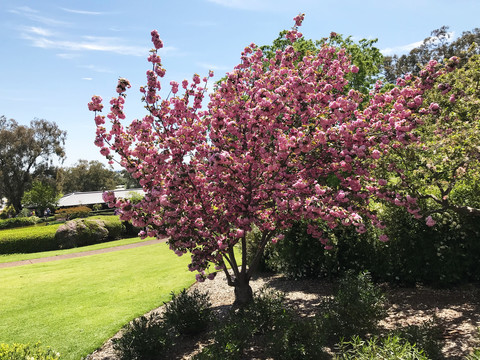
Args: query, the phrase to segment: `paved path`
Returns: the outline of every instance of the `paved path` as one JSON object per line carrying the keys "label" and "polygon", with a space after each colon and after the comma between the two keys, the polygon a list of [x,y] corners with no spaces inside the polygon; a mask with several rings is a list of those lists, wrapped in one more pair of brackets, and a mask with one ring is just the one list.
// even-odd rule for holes
{"label": "paved path", "polygon": [[3,268],[13,267],[32,264],[48,262],[66,259],[76,258],[80,257],[111,252],[129,249],[150,245],[158,243],[164,242],[168,239],[160,239],[149,240],[141,242],[107,248],[95,250],[66,254],[54,256],[11,262],[4,263],[0,263],[0,269]]}

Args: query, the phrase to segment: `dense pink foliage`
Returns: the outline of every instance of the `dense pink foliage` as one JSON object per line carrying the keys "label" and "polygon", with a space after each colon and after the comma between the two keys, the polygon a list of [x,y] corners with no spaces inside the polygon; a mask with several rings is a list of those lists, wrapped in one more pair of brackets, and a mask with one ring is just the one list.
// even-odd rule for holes
{"label": "dense pink foliage", "polygon": [[[324,45],[317,54],[301,59],[292,45],[269,60],[254,43],[244,49],[240,62],[215,89],[204,111],[202,105],[208,79],[194,75],[192,81],[171,82],[171,95],[165,99],[160,98],[160,79],[166,74],[156,50],[164,46],[154,30],[151,37],[155,47],[148,59],[152,66],[147,72],[147,86],[141,89],[149,113],[141,120],[135,120],[126,128],[122,123],[126,89],[130,86],[127,80],[121,78],[117,89],[119,96],[110,100],[111,129],[104,128],[105,118],[96,112],[97,133],[95,142],[105,156],[113,161],[113,153],[119,154],[119,163],[139,180],[146,194],[140,203],[132,204],[109,193],[104,194],[105,201],[121,210],[123,220],[131,219],[136,226],[145,227],[144,236],[170,236],[169,245],[179,256],[189,251],[192,255],[191,269],[199,272],[198,280],[203,280],[209,261],[223,269],[225,259],[235,266],[232,248],[239,241],[245,242],[246,233],[255,225],[262,231],[263,240],[276,241],[283,231],[300,218],[310,221],[309,232],[330,248],[316,224],[321,221],[333,228],[340,224],[354,226],[358,232],[364,232],[366,218],[382,227],[368,207],[370,198],[380,198],[406,207],[414,214],[418,213],[415,199],[384,190],[387,179],[378,179],[371,176],[376,161],[392,147],[400,147],[415,139],[409,134],[419,121],[418,113],[433,110],[423,106],[422,94],[436,75],[427,68],[420,79],[404,79],[392,90],[382,93],[379,84],[365,108],[361,110],[362,94],[353,90],[345,91],[347,73],[359,70],[350,64],[346,51]],[[304,16],[297,16],[295,26],[286,36],[293,43],[302,36],[298,30]],[[88,107],[94,111],[101,111],[101,98],[94,96]]]}

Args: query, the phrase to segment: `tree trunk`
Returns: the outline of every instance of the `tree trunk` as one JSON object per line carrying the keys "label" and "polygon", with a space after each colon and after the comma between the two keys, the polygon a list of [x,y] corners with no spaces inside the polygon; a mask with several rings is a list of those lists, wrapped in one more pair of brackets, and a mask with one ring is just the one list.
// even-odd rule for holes
{"label": "tree trunk", "polygon": [[240,273],[238,277],[234,281],[234,286],[235,300],[234,305],[241,307],[243,307],[253,301],[253,292],[251,287],[249,284],[249,277],[245,274]]}

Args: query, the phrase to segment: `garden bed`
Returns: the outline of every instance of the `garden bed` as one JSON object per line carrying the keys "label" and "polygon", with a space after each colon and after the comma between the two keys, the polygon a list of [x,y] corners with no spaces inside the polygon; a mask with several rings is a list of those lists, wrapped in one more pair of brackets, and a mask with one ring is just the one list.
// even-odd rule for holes
{"label": "garden bed", "polygon": [[[480,325],[480,287],[473,285],[451,290],[422,288],[423,287],[386,289],[388,304],[388,317],[380,323],[382,329],[388,330],[405,325],[419,325],[436,316],[441,329],[444,343],[442,350],[443,355],[448,359],[463,359],[472,351],[473,347],[478,346],[477,330]],[[266,285],[274,289],[285,292],[288,303],[296,308],[300,316],[310,316],[315,312],[322,299],[332,295],[333,287],[331,283],[319,280],[288,280],[280,276],[261,276],[251,282],[252,288],[257,291]],[[215,314],[220,318],[227,314],[234,300],[233,289],[227,285],[224,274],[219,274],[215,280],[194,284],[190,290],[197,288],[202,292],[208,291]],[[172,359],[189,359],[210,341],[207,333],[197,337],[181,339],[182,346],[172,355]],[[89,356],[88,360],[113,360],[117,359],[110,339],[98,350]],[[152,311],[161,312],[163,308],[159,308]]]}

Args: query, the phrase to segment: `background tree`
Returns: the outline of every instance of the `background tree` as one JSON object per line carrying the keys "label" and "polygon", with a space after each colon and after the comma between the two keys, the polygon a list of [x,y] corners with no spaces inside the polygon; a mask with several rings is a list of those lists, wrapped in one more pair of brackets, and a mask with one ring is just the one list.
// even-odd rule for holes
{"label": "background tree", "polygon": [[448,30],[449,26],[443,26],[440,28],[432,31],[430,36],[424,39],[423,43],[419,46],[413,49],[407,54],[402,55],[384,56],[383,72],[387,81],[394,84],[398,78],[408,73],[417,75],[423,67],[431,60],[435,60],[440,62],[453,56],[457,56],[460,60],[460,67],[464,65],[470,57],[476,54],[480,54],[480,28],[476,28],[471,31],[464,31],[461,36],[455,40],[451,41],[452,34]]}
{"label": "background tree", "polygon": [[[323,38],[319,40],[315,40],[300,38],[293,44],[294,48],[299,54],[299,60],[307,55],[313,55],[319,52],[322,47],[326,44],[336,48],[343,49],[348,55],[352,64],[358,67],[358,71],[346,74],[346,79],[349,81],[343,90],[347,92],[351,89],[357,90],[367,95],[377,81],[384,62],[384,58],[379,49],[374,46],[378,40],[376,39],[371,40],[363,39],[357,42],[353,41],[350,35],[345,38],[340,34],[332,32],[328,38]],[[283,51],[292,44],[285,36],[289,31],[283,30],[271,45],[265,45],[260,47],[265,54],[267,58],[272,59],[275,55],[277,50]]]}
{"label": "background tree", "polygon": [[[431,214],[452,211],[464,216],[480,217],[480,55],[473,55],[462,68],[455,68],[460,60],[452,57],[447,64],[447,71],[435,79],[434,86],[424,94],[425,100],[432,105],[421,114],[421,123],[412,134],[420,140],[405,147],[392,150],[384,160],[382,169],[385,175],[391,171],[392,165],[401,172],[397,177],[389,175],[391,189],[400,190],[422,201],[425,212]],[[430,60],[429,67],[441,67],[435,60]]]}
{"label": "background tree", "polygon": [[127,170],[123,169],[117,173],[118,175],[118,181],[119,185],[124,185],[126,189],[139,188],[141,188],[141,186],[138,179],[133,178],[131,174],[130,174]]}
{"label": "background tree", "polygon": [[62,175],[63,181],[62,186],[62,190],[64,194],[75,192],[80,192],[106,190],[110,190],[114,189],[120,181],[119,176],[115,171],[109,169],[101,162],[94,160],[90,161],[84,160],[79,160],[74,166],[64,169]]}
{"label": "background tree", "polygon": [[[97,129],[96,144],[111,162],[119,155],[119,161],[142,185],[146,197],[134,205],[127,199],[117,199],[112,191],[103,194],[106,202],[121,209],[123,220],[131,219],[135,226],[145,227],[144,236],[169,236],[169,245],[179,255],[191,253],[190,271],[198,271],[198,281],[214,277],[207,271],[211,264],[224,271],[230,285],[234,287],[237,303],[245,303],[253,299],[249,281],[256,269],[267,243],[277,241],[285,230],[300,219],[308,222],[308,231],[327,248],[331,246],[321,232],[321,224],[334,228],[340,224],[353,227],[359,232],[366,232],[364,219],[371,219],[375,225],[381,226],[368,203],[373,196],[394,201],[396,194],[382,189],[385,180],[373,176],[374,163],[392,146],[401,147],[408,143],[408,135],[416,125],[418,113],[423,106],[421,97],[436,69],[427,69],[427,75],[384,92],[377,89],[364,109],[359,107],[363,100],[362,93],[354,90],[344,91],[348,83],[345,75],[359,70],[351,63],[346,51],[324,44],[315,54],[304,56],[292,46],[276,51],[274,57],[268,57],[255,45],[248,46],[242,54],[241,62],[216,88],[205,111],[201,111],[207,79],[194,75],[192,82],[182,81],[183,95],[177,95],[179,84],[172,81],[172,96],[166,100],[159,97],[160,79],[166,74],[157,51],[163,44],[154,30],[151,37],[155,47],[148,59],[154,67],[147,72],[148,86],[142,89],[149,114],[141,120],[135,120],[126,128],[122,125],[125,91],[130,85],[126,79],[120,78],[117,87],[118,97],[111,100],[110,112],[107,116],[113,125],[108,131],[104,125],[106,118],[96,113],[103,108],[101,97],[94,96],[88,106],[95,114]],[[247,234],[255,226],[262,234],[251,263],[247,263]],[[284,36],[294,45],[302,37],[297,29],[304,17],[300,15],[295,18],[296,26]],[[234,250],[237,243],[242,247],[242,265],[238,264]],[[403,205],[410,208],[411,202],[401,198]]]}
{"label": "background tree", "polygon": [[31,189],[25,192],[22,201],[22,205],[33,208],[37,211],[40,216],[43,216],[45,210],[48,208],[51,210],[55,209],[60,198],[62,194],[58,194],[54,185],[44,182],[38,180],[34,180]]}
{"label": "background tree", "polygon": [[5,116],[0,116],[0,195],[8,199],[8,203],[14,207],[16,212],[20,211],[22,207],[21,203],[25,190],[31,183],[33,175],[39,173],[40,169],[52,166],[53,157],[57,157],[61,160],[65,158],[64,147],[66,132],[59,129],[55,123],[40,119],[31,120],[30,126],[19,125],[14,119],[7,120]]}

